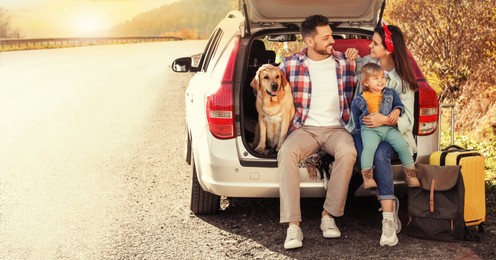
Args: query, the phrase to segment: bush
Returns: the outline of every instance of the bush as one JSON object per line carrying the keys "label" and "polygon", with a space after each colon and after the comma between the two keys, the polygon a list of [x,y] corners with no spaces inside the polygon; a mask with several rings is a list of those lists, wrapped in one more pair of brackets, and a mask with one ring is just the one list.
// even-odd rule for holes
{"label": "bush", "polygon": [[417,1],[398,0],[388,2],[386,18],[389,22],[400,26],[409,39],[408,43],[410,48],[419,61],[421,66],[432,74],[440,84],[440,100],[455,100],[460,97],[464,85],[474,72],[480,70],[482,65],[489,72],[494,71],[496,52],[495,44],[496,40],[495,28],[496,20],[496,1],[490,0],[481,0],[476,2],[468,0],[421,0]]}
{"label": "bush", "polygon": [[179,37],[180,38],[184,40],[194,40],[199,39],[198,30],[194,29],[182,29],[176,32],[169,32],[161,34],[161,36]]}

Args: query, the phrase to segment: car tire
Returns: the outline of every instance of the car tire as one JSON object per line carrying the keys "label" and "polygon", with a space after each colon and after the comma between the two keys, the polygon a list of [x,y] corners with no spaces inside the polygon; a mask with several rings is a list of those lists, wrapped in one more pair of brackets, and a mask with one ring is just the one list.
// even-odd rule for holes
{"label": "car tire", "polygon": [[191,210],[195,215],[213,214],[217,213],[220,207],[220,196],[204,191],[200,184],[198,180],[196,167],[194,161],[192,154],[191,156],[192,180],[191,198],[190,207]]}

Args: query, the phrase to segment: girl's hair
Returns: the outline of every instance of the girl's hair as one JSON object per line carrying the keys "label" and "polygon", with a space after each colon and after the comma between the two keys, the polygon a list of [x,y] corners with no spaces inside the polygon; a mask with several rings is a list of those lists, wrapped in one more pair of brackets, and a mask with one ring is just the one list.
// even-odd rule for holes
{"label": "girl's hair", "polygon": [[379,65],[375,63],[366,63],[362,68],[360,73],[361,73],[360,77],[361,79],[362,87],[362,91],[369,91],[370,89],[369,87],[365,85],[365,83],[370,77],[379,75],[384,72],[383,68]]}
{"label": "girl's hair", "polygon": [[[394,25],[385,25],[392,34],[392,41],[394,46],[394,50],[392,53],[395,69],[397,73],[402,80],[402,92],[405,93],[406,91],[406,86],[408,86],[411,91],[417,91],[418,87],[416,79],[413,71],[411,67],[404,36],[400,28]],[[385,34],[383,26],[377,26],[373,31],[379,34],[382,40],[382,44],[386,49],[385,42]]]}

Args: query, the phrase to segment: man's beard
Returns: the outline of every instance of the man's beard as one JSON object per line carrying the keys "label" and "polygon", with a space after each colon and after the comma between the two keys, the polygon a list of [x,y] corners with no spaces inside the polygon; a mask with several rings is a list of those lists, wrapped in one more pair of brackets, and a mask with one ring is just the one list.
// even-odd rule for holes
{"label": "man's beard", "polygon": [[332,48],[330,52],[327,51],[328,46],[329,47],[332,47],[332,45],[327,45],[325,48],[321,49],[315,49],[315,53],[316,52],[321,55],[329,56],[332,55]]}

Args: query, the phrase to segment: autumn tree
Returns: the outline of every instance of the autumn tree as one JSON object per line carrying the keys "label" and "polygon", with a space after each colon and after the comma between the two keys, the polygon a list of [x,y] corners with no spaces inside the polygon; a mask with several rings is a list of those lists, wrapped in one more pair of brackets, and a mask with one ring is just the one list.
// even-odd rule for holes
{"label": "autumn tree", "polygon": [[237,0],[184,0],[168,4],[141,14],[126,22],[118,25],[112,28],[109,34],[113,36],[142,36],[161,35],[165,33],[169,36],[171,32],[186,32],[183,30],[189,30],[197,32],[197,38],[207,38],[221,19],[225,17],[230,10],[237,9]]}
{"label": "autumn tree", "polygon": [[474,73],[483,68],[489,73],[494,74],[496,50],[496,35],[495,30],[496,0],[420,0],[416,1],[402,0],[388,1],[387,18],[390,23],[398,24],[409,37],[409,46],[424,68],[428,68],[428,75],[431,80],[438,83],[440,92],[440,100],[455,100],[461,95],[464,84]]}
{"label": "autumn tree", "polygon": [[8,12],[8,10],[2,7],[0,7],[0,38],[18,38],[19,36],[19,32],[12,27],[11,21],[11,17]]}

